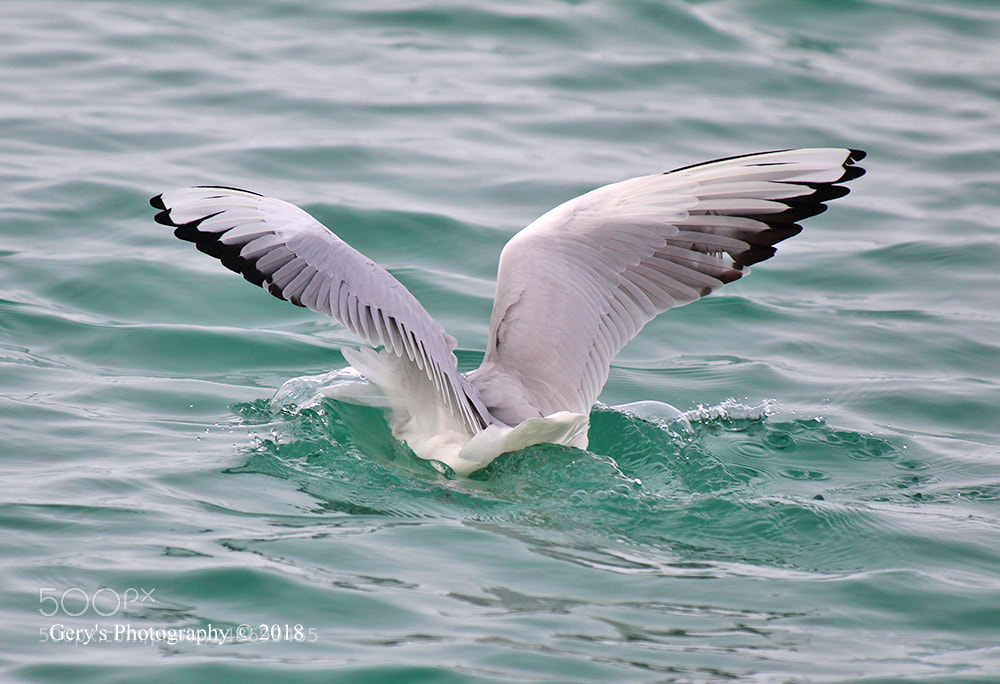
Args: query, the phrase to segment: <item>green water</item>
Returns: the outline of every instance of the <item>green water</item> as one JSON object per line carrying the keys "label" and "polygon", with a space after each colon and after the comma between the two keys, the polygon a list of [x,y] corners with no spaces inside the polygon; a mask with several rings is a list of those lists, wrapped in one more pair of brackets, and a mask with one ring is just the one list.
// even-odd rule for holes
{"label": "green water", "polygon": [[[51,2],[0,2],[0,678],[9,681],[183,682],[1000,681],[1000,10],[992,1],[770,0],[531,2]],[[151,194],[199,182],[240,186],[296,202],[399,277],[458,341],[463,371],[483,356],[498,252],[516,230],[561,201],[605,183],[728,155],[778,148],[827,145],[866,148],[868,175],[748,278],[653,322],[618,358],[593,418],[588,452],[546,445],[503,457],[472,479],[446,479],[394,441],[380,411],[329,401],[314,409],[272,412],[268,401],[287,379],[343,368],[349,333],[327,320],[269,297],[152,223]],[[609,407],[645,399],[698,413],[689,432]]]}

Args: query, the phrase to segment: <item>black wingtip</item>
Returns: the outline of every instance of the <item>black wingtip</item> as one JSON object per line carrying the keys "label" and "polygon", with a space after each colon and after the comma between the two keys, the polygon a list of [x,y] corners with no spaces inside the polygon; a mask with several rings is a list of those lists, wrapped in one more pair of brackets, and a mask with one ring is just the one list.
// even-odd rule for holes
{"label": "black wingtip", "polygon": [[812,199],[808,197],[807,201],[800,203],[796,202],[788,203],[788,208],[780,212],[763,216],[760,218],[765,222],[769,224],[795,223],[822,213],[826,211],[828,207],[824,204],[820,202],[808,201]]}
{"label": "black wingtip", "polygon": [[173,233],[175,237],[181,240],[189,242],[196,243],[201,239],[201,233],[198,232],[197,227],[190,224],[177,225],[171,224],[174,225],[174,229]]}
{"label": "black wingtip", "polygon": [[774,245],[797,235],[802,232],[803,228],[801,225],[795,222],[789,223],[781,223],[772,225],[767,229],[759,232],[756,236],[761,244]]}
{"label": "black wingtip", "polygon": [[750,248],[741,253],[738,257],[733,260],[734,266],[742,268],[750,266],[773,257],[776,252],[776,247],[769,245],[752,245]]}
{"label": "black wingtip", "polygon": [[868,157],[867,153],[859,149],[850,149],[847,159],[844,162],[844,174],[837,182],[846,182],[854,180],[863,176],[867,171],[863,168],[854,164]]}
{"label": "black wingtip", "polygon": [[835,182],[839,183],[852,181],[865,175],[866,171],[863,167],[851,165],[844,167],[844,173],[842,177]]}
{"label": "black wingtip", "polygon": [[176,225],[170,217],[170,213],[168,209],[164,208],[160,211],[154,216],[154,221],[162,225],[170,227],[176,227]]}
{"label": "black wingtip", "polygon": [[823,203],[846,196],[850,191],[849,187],[833,184],[811,183],[803,183],[814,190],[806,199],[811,202],[818,202]]}
{"label": "black wingtip", "polygon": [[159,194],[149,199],[149,204],[154,208],[161,211],[166,209],[165,205],[162,199],[162,194]]}

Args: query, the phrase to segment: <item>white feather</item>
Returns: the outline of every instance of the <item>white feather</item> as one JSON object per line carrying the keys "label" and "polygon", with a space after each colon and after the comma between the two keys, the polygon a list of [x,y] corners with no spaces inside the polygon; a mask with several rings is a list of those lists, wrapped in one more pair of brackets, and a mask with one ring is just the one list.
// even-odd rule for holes
{"label": "white feather", "polygon": [[797,220],[822,211],[825,202],[847,192],[839,184],[864,173],[851,165],[865,155],[845,149],[802,149],[735,157],[603,186],[556,207],[515,235],[502,250],[488,344],[482,365],[466,377],[458,373],[454,342],[398,281],[294,205],[245,191],[215,187],[178,189],[153,199],[158,221],[176,228],[176,233],[277,296],[333,317],[373,346],[383,350],[344,350],[347,360],[382,391],[391,410],[393,430],[419,457],[441,461],[463,476],[486,465],[501,453],[546,441],[586,448],[588,414],[608,377],[611,360],[650,319],[673,307],[691,302],[748,273],[746,266],[773,255],[774,244],[798,232]]}

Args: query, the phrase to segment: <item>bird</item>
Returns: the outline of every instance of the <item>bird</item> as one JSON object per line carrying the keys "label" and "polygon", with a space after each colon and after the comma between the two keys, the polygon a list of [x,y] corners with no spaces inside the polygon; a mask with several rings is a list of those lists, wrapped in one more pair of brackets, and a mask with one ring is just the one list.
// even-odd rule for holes
{"label": "bird", "polygon": [[461,374],[454,351],[457,343],[397,279],[294,204],[246,190],[224,186],[198,186],[166,191],[150,199],[157,223],[173,228],[173,234],[278,298],[334,318],[368,345],[342,349],[346,361],[385,395],[393,434],[420,458],[449,467],[456,476],[469,476],[503,454],[546,442],[587,449],[590,411],[608,378],[613,357],[651,320],[669,309],[691,303],[748,274],[749,267],[775,255],[776,244],[801,232],[801,221],[826,210],[826,203],[849,193],[845,183],[864,175],[861,149],[800,148],[733,156],[608,184],[560,204],[515,234],[501,250],[487,344],[480,367]]}

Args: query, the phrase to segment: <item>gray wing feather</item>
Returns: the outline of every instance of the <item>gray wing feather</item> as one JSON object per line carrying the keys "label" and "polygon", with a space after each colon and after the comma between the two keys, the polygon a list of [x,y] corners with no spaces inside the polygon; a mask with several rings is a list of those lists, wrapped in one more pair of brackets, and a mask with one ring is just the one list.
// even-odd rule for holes
{"label": "gray wing feather", "polygon": [[864,174],[855,164],[865,153],[843,149],[804,149],[757,154],[711,162],[601,187],[551,210],[513,237],[501,254],[488,349],[481,368],[470,375],[493,414],[505,421],[528,416],[504,406],[505,394],[530,403],[541,416],[562,410],[587,414],[606,382],[613,357],[649,320],[668,309],[694,301],[747,274],[749,265],[773,256],[776,243],[800,232],[798,221],[825,210],[825,202],[848,193],[841,184]]}
{"label": "gray wing feather", "polygon": [[279,298],[332,317],[373,346],[382,346],[417,366],[434,386],[443,403],[473,435],[492,421],[473,386],[458,371],[454,339],[445,332],[402,284],[386,271],[347,244],[304,211],[288,203],[246,191],[220,187],[196,187],[167,192],[152,199],[150,204],[161,211],[156,218],[159,223],[173,227],[176,237],[192,242],[202,251],[220,260],[224,265]]}

